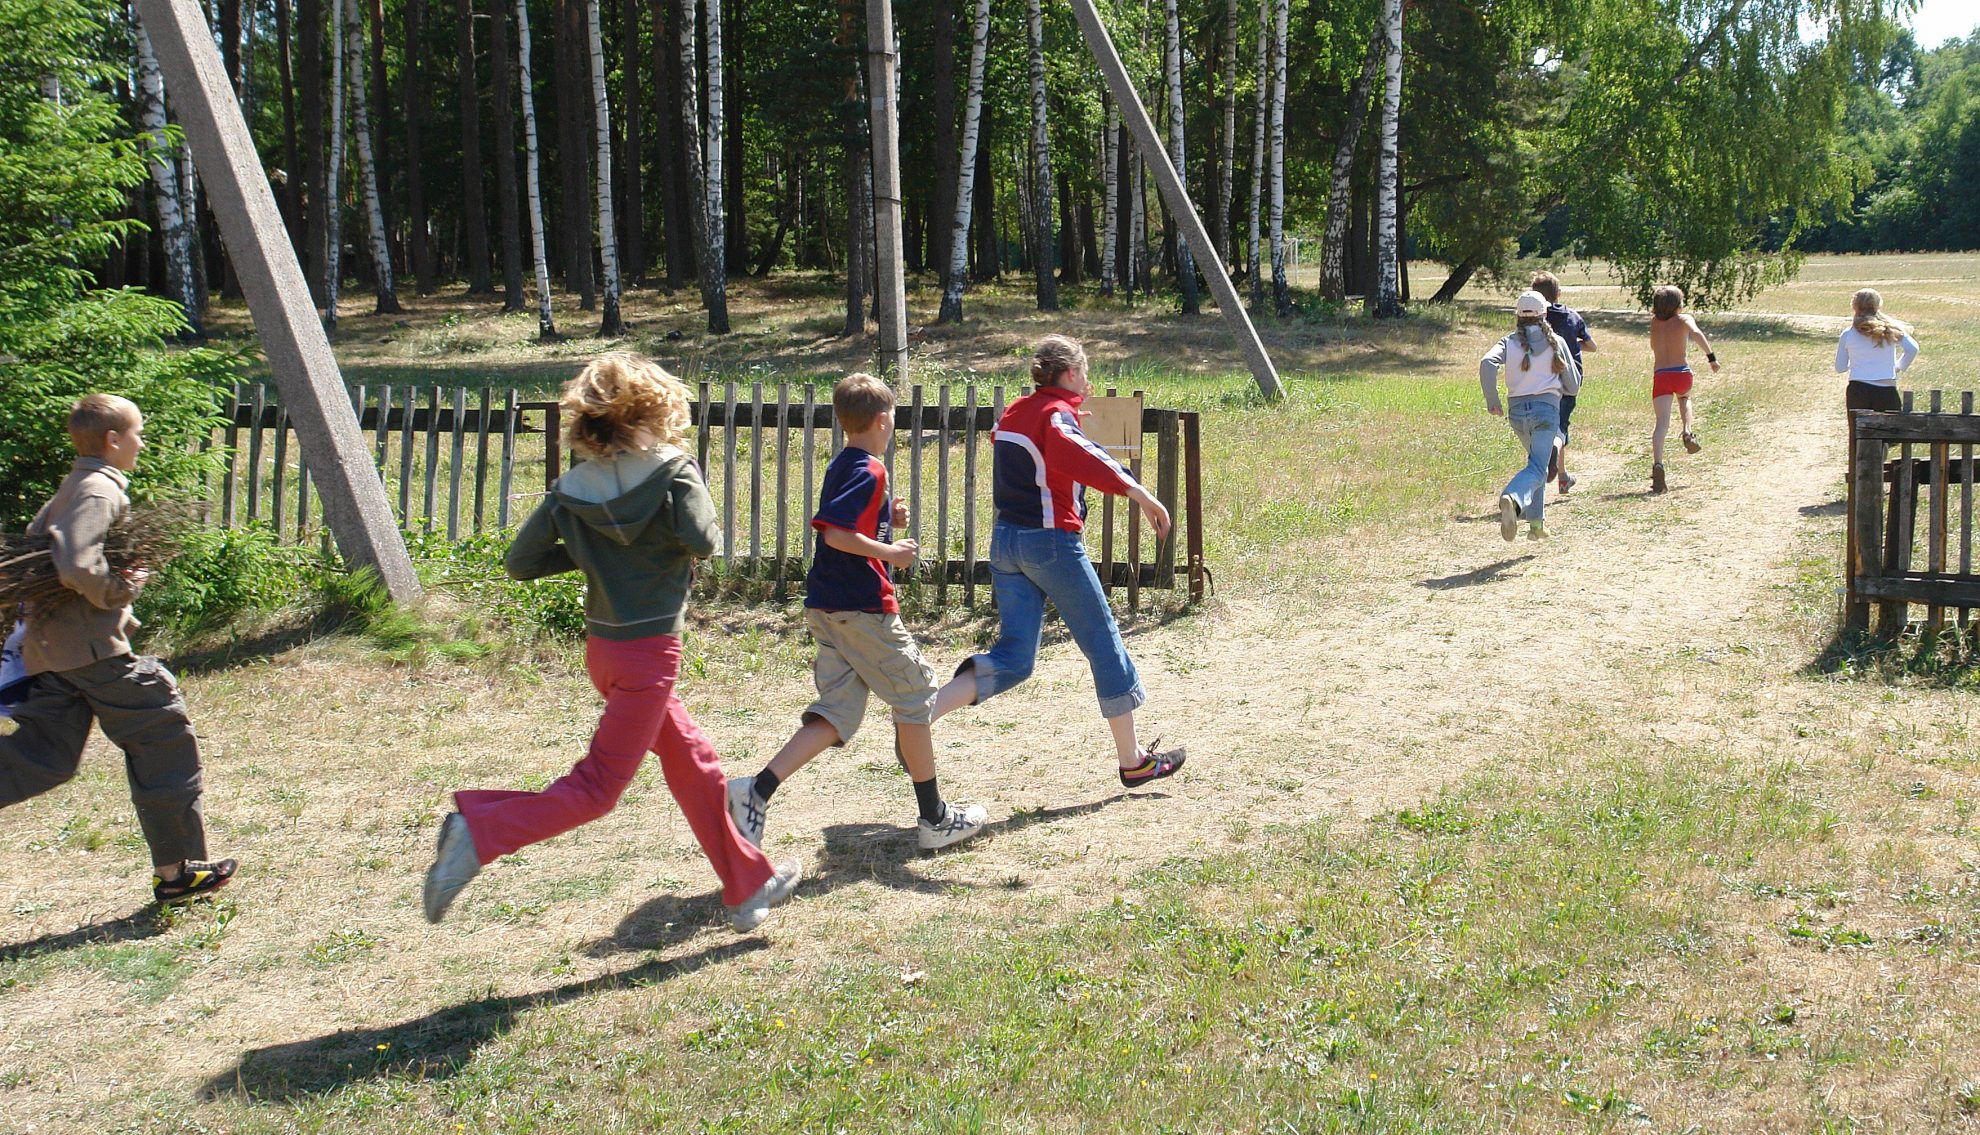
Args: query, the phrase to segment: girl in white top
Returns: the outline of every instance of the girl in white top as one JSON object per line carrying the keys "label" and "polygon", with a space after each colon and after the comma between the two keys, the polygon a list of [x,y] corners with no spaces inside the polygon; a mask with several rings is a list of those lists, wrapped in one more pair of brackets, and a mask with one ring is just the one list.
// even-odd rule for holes
{"label": "girl in white top", "polygon": [[1881,312],[1881,295],[1874,290],[1865,288],[1854,294],[1852,326],[1841,334],[1835,361],[1835,371],[1849,373],[1845,405],[1852,410],[1900,411],[1903,406],[1896,386],[1897,376],[1909,367],[1920,349],[1906,326]]}
{"label": "girl in white top", "polygon": [[[1517,298],[1515,331],[1501,339],[1480,362],[1479,379],[1488,412],[1495,416],[1505,415],[1527,451],[1527,464],[1509,481],[1499,498],[1501,535],[1509,542],[1515,538],[1519,519],[1528,521],[1530,539],[1545,539],[1548,533],[1544,523],[1545,490],[1555,446],[1560,440],[1560,398],[1579,391],[1580,377],[1566,343],[1544,322],[1547,302],[1538,292],[1526,291]],[[1502,371],[1507,389],[1506,405],[1502,408],[1497,387]]]}

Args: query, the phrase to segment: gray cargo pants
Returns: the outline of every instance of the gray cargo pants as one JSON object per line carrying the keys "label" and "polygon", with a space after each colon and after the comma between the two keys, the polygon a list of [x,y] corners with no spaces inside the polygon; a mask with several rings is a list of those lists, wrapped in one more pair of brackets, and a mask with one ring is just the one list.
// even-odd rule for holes
{"label": "gray cargo pants", "polygon": [[196,739],[175,679],[158,659],[127,654],[101,660],[77,669],[35,675],[27,698],[15,710],[16,732],[0,738],[0,807],[24,801],[57,787],[76,776],[94,718],[108,739],[124,751],[132,798],[154,865],[207,858],[202,802],[201,767]]}

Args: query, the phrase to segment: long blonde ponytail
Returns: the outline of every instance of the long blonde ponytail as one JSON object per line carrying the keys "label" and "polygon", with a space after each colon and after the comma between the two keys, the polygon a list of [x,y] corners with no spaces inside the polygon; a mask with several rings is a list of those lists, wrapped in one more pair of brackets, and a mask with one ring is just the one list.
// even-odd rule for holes
{"label": "long blonde ponytail", "polygon": [[1869,338],[1878,346],[1885,346],[1901,339],[1911,331],[1908,326],[1885,315],[1881,309],[1881,295],[1873,289],[1865,288],[1856,292],[1852,298],[1853,316],[1852,325],[1856,331]]}

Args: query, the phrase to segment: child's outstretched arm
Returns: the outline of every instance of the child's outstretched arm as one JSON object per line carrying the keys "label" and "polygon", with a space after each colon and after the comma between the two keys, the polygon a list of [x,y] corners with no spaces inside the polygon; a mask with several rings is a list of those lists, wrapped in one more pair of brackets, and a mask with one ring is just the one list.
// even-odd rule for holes
{"label": "child's outstretched arm", "polygon": [[546,498],[522,525],[505,556],[504,568],[511,577],[518,580],[528,580],[577,570],[577,566],[561,542],[553,522],[554,498]]}
{"label": "child's outstretched arm", "polygon": [[1479,372],[1481,388],[1488,413],[1499,417],[1503,412],[1498,393],[1498,378],[1506,359],[1507,345],[1505,339],[1501,339],[1481,361]]}
{"label": "child's outstretched arm", "polygon": [[1910,334],[1906,334],[1901,337],[1901,353],[1896,365],[1896,370],[1901,373],[1908,369],[1919,353],[1919,347],[1915,339]]}
{"label": "child's outstretched arm", "polygon": [[1687,314],[1682,317],[1685,321],[1688,337],[1706,352],[1708,362],[1713,372],[1717,373],[1721,369],[1719,363],[1708,339],[1693,317]]}
{"label": "child's outstretched arm", "polygon": [[1045,434],[1044,455],[1048,465],[1068,469],[1077,481],[1105,493],[1127,497],[1138,505],[1151,524],[1158,539],[1166,538],[1172,521],[1164,505],[1134,478],[1133,474],[1084,434],[1064,410],[1056,414]]}

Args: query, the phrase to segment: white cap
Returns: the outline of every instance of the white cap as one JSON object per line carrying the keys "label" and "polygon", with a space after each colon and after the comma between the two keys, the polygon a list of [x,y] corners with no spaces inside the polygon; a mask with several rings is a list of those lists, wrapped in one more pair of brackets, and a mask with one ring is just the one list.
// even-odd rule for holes
{"label": "white cap", "polygon": [[1549,306],[1546,298],[1536,291],[1529,290],[1521,293],[1516,302],[1516,316],[1544,316]]}

